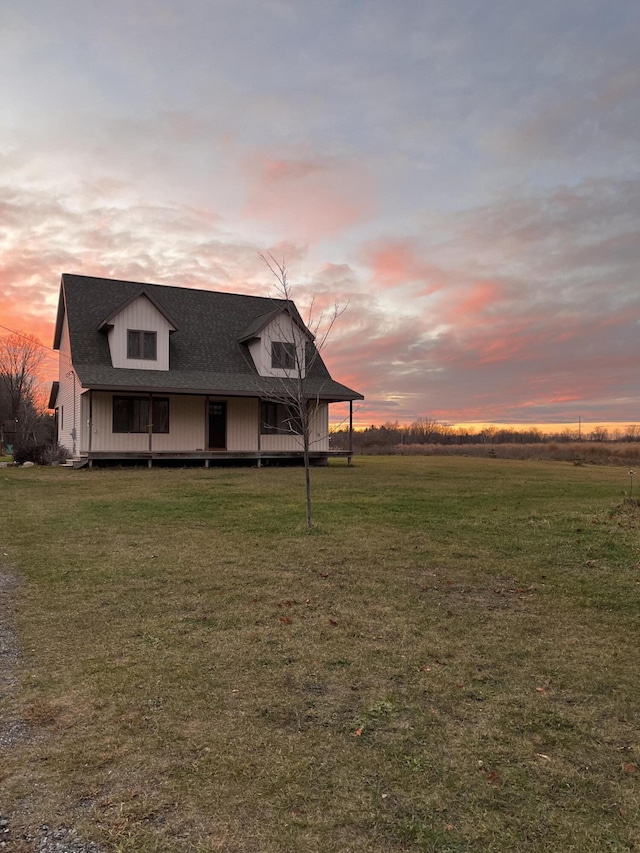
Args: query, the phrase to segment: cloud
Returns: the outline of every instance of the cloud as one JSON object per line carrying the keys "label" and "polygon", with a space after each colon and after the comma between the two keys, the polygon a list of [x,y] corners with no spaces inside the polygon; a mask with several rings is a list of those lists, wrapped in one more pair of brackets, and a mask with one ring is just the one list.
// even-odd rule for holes
{"label": "cloud", "polygon": [[253,151],[246,161],[249,186],[243,216],[250,220],[257,220],[268,224],[270,229],[312,242],[322,239],[358,222],[372,213],[372,185],[365,171],[357,163],[346,160],[308,155],[286,157]]}
{"label": "cloud", "polygon": [[374,288],[390,289],[418,284],[422,295],[427,295],[443,287],[448,277],[444,270],[420,256],[422,247],[414,241],[405,238],[380,240],[365,246],[362,251],[362,258],[371,271],[371,283]]}
{"label": "cloud", "polygon": [[632,167],[637,161],[637,133],[640,122],[640,69],[635,61],[614,69],[594,80],[585,67],[585,79],[578,85],[561,87],[547,94],[530,115],[523,118],[510,129],[493,134],[493,143],[502,154],[522,159],[527,158],[536,165],[549,158],[577,165],[589,160],[603,160],[607,163],[615,155],[618,169],[625,163]]}
{"label": "cloud", "polygon": [[97,184],[92,187],[92,203],[78,211],[78,198],[34,190],[0,187],[0,212],[4,225],[0,247],[0,290],[2,294],[3,324],[12,328],[25,326],[34,331],[47,343],[51,342],[61,273],[68,272],[253,293],[269,291],[269,283],[255,246],[243,240],[234,240],[220,230],[220,219],[209,210],[142,205],[122,207],[114,205],[109,197],[100,201]]}
{"label": "cloud", "polygon": [[[543,421],[553,411],[597,420],[607,402],[625,420],[640,401],[636,376],[637,335],[640,324],[640,295],[636,283],[640,257],[640,180],[598,180],[521,197],[496,199],[494,203],[441,218],[440,243],[386,239],[377,250],[368,243],[361,254],[369,260],[371,278],[379,284],[378,297],[355,305],[360,317],[336,348],[340,365],[361,364],[353,383],[378,400],[392,402],[401,420],[428,413],[444,420],[489,420]],[[384,313],[384,287],[394,289],[420,279],[428,285],[423,295],[407,299],[402,316]],[[432,268],[439,272],[440,288],[432,289]],[[426,268],[420,259],[431,258]]]}

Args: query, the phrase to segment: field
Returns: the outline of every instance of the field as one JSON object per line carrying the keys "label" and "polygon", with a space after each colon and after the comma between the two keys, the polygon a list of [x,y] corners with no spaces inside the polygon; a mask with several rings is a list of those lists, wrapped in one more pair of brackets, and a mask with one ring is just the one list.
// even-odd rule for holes
{"label": "field", "polygon": [[0,749],[0,812],[11,818],[15,850],[22,851],[20,835],[42,825],[76,827],[82,837],[119,852],[342,853],[497,853],[558,850],[564,853],[640,850],[640,691],[639,674],[640,506],[630,498],[627,469],[564,463],[445,457],[369,458],[312,470],[316,529],[304,530],[303,473],[300,469],[1,469],[0,572],[20,579],[13,596],[20,645],[15,684],[0,706],[0,729],[23,724],[29,735]]}

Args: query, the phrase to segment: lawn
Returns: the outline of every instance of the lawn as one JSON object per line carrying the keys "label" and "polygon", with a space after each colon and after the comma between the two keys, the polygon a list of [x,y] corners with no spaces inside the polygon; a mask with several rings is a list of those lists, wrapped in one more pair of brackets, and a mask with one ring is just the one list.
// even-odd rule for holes
{"label": "lawn", "polygon": [[1,469],[1,558],[21,580],[16,596],[20,652],[15,689],[0,707],[0,721],[25,720],[30,736],[0,751],[0,808],[18,828],[71,825],[107,850],[130,852],[308,853],[497,853],[517,851],[624,851],[640,849],[640,688],[639,683],[640,507],[624,497],[630,481],[626,469],[494,459],[396,457],[361,459],[312,471],[316,529],[305,533],[302,469]]}

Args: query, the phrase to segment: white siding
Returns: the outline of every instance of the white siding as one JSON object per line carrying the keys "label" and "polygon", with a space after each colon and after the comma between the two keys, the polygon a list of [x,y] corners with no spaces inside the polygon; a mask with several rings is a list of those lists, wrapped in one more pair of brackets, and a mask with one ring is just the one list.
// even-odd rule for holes
{"label": "white siding", "polygon": [[179,395],[169,396],[169,433],[161,434],[155,433],[152,437],[154,451],[193,451],[206,449],[205,426],[205,398]]}
{"label": "white siding", "polygon": [[[113,367],[124,368],[158,370],[169,370],[169,333],[173,328],[164,317],[145,296],[141,295],[117,315],[113,320],[113,328],[109,330],[108,337]],[[129,330],[155,331],[157,335],[157,360],[133,359],[127,358],[127,332]]]}
{"label": "white siding", "polygon": [[303,450],[302,437],[288,434],[266,434],[261,436],[261,451],[296,451],[300,452]]}
{"label": "white siding", "polygon": [[79,451],[83,453],[88,450],[90,425],[89,420],[89,412],[90,408],[89,403],[89,391],[84,391],[80,399],[80,413],[79,436]]}
{"label": "white siding", "polygon": [[227,451],[258,451],[258,436],[260,404],[256,398],[229,398],[227,402]]}
{"label": "white siding", "polygon": [[62,329],[59,349],[60,353],[59,362],[59,388],[56,403],[58,419],[58,441],[71,453],[79,454],[81,448],[80,444],[81,412],[80,396],[81,392],[80,382],[71,365],[68,325],[66,316],[65,316]]}
{"label": "white siding", "polygon": [[319,404],[314,414],[312,421],[311,435],[312,439],[311,449],[315,451],[322,451],[329,450],[329,419],[328,404]]}

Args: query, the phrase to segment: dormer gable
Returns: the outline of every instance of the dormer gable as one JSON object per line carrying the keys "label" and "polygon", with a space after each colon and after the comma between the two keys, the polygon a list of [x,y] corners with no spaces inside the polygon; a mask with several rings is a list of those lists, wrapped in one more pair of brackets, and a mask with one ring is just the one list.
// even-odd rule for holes
{"label": "dormer gable", "polygon": [[238,341],[247,345],[255,367],[259,375],[267,377],[292,378],[299,376],[304,377],[307,369],[306,360],[308,344],[314,341],[314,337],[302,320],[293,302],[285,302],[276,306],[270,311],[256,318],[244,331]]}
{"label": "dormer gable", "polygon": [[169,335],[178,330],[177,326],[164,308],[145,287],[142,287],[106,317],[98,326],[98,330],[107,333],[112,367],[142,370],[169,370]]}

